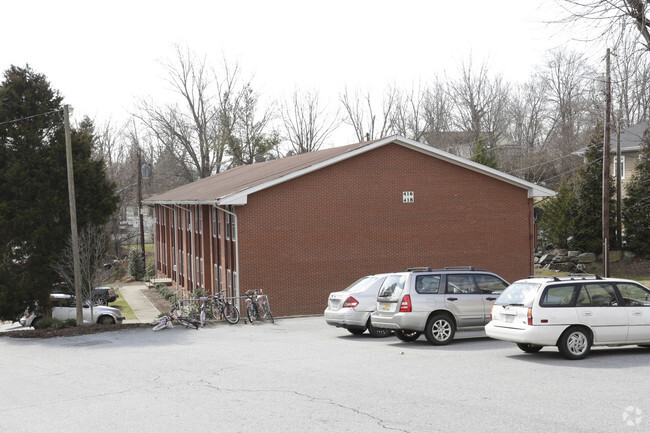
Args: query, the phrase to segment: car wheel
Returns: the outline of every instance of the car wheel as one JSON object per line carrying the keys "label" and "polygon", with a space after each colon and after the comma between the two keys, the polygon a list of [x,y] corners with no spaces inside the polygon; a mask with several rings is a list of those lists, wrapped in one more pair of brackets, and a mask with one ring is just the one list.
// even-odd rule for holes
{"label": "car wheel", "polygon": [[383,338],[388,336],[391,335],[391,330],[383,328],[377,328],[373,326],[370,319],[368,319],[367,326],[369,333],[372,337],[379,338]]}
{"label": "car wheel", "polygon": [[96,305],[108,305],[108,303],[106,299],[102,298],[96,300]]}
{"label": "car wheel", "polygon": [[364,333],[365,332],[365,328],[361,327],[349,327],[347,328],[348,332],[349,332],[355,335],[360,335]]}
{"label": "car wheel", "polygon": [[589,352],[591,347],[591,335],[583,327],[574,326],[567,329],[560,338],[558,343],[558,347],[561,353],[567,358],[573,360],[577,360],[585,358]]}
{"label": "car wheel", "polygon": [[405,341],[414,341],[418,339],[421,334],[422,333],[417,331],[403,330],[398,330],[394,332],[396,333],[395,334],[400,340]]}
{"label": "car wheel", "polygon": [[446,345],[452,343],[455,333],[455,325],[452,319],[447,314],[436,314],[430,318],[425,329],[425,335],[430,344],[437,345]]}
{"label": "car wheel", "polygon": [[536,345],[524,343],[517,343],[517,347],[523,351],[527,353],[536,353],[540,351],[543,347],[543,346]]}
{"label": "car wheel", "polygon": [[110,316],[105,315],[98,318],[98,324],[114,324],[115,322],[114,318]]}

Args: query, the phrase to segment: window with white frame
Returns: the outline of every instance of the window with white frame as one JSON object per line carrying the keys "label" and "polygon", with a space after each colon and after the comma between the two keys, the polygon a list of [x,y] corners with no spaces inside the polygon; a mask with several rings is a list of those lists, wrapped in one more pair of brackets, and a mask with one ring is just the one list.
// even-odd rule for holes
{"label": "window with white frame", "polygon": [[216,211],[217,217],[217,234],[218,238],[220,238],[222,237],[221,230],[221,212],[218,208]]}
{"label": "window with white frame", "polygon": [[219,291],[223,290],[223,285],[222,278],[223,270],[222,266],[219,266],[218,271],[217,277],[218,279],[218,289]]}
{"label": "window with white frame", "polygon": [[216,219],[217,209],[213,206],[212,208],[211,217],[212,233],[213,237],[216,237],[217,235],[217,224]]}
{"label": "window with white frame", "polygon": [[[621,156],[621,165],[620,163],[621,169],[621,179],[625,179],[625,156]],[[613,158],[613,175],[616,179],[617,175],[617,168],[618,170],[617,158],[615,155]]]}
{"label": "window with white frame", "polygon": [[225,212],[225,219],[226,239],[229,240],[230,240],[231,234],[230,215],[228,212]]}
{"label": "window with white frame", "polygon": [[229,268],[227,271],[227,293],[228,295],[232,293],[232,272]]}
{"label": "window with white frame", "polygon": [[233,215],[231,217],[231,235],[233,243],[235,240],[236,242],[237,230],[236,223],[237,219],[235,215],[234,214],[234,206],[231,206],[231,210],[233,213]]}

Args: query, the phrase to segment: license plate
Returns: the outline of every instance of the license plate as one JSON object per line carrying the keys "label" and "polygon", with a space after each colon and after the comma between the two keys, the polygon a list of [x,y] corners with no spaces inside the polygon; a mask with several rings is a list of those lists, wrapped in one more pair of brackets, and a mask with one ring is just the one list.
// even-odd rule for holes
{"label": "license plate", "polygon": [[509,323],[513,323],[514,321],[515,316],[513,315],[504,315],[504,322]]}
{"label": "license plate", "polygon": [[383,303],[382,306],[382,310],[385,311],[389,311],[390,309],[390,304],[388,303]]}

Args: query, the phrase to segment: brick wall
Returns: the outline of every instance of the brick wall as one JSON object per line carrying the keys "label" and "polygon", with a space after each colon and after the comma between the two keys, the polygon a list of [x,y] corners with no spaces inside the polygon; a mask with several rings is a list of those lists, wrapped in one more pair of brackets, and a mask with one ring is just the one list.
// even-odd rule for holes
{"label": "brick wall", "polygon": [[[322,313],[326,306],[329,292],[342,289],[364,275],[405,269],[410,266],[429,266],[436,267],[469,265],[493,271],[510,281],[532,274],[532,202],[528,199],[526,190],[397,145],[388,145],[249,196],[247,204],[236,209],[239,219],[240,277],[241,291],[259,287],[269,294],[272,309],[277,316]],[[414,191],[414,203],[402,203],[403,191]]]}

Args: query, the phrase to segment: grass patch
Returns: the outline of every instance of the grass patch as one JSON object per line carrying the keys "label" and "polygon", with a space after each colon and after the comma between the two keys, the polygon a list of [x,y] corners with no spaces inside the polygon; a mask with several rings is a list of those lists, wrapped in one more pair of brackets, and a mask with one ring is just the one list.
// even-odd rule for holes
{"label": "grass patch", "polygon": [[109,306],[117,308],[121,311],[122,316],[124,316],[126,320],[137,319],[137,317],[133,311],[124,298],[118,290],[118,299],[115,301],[110,303]]}

